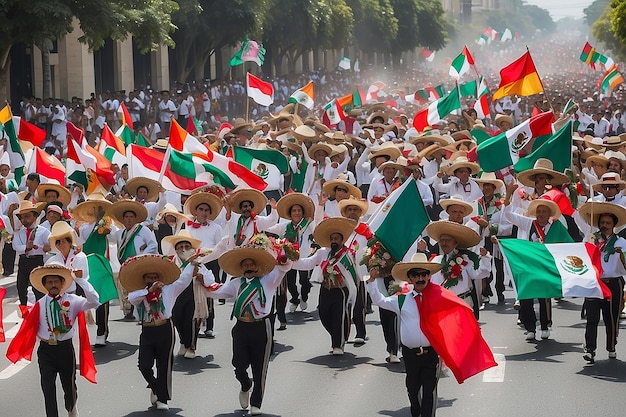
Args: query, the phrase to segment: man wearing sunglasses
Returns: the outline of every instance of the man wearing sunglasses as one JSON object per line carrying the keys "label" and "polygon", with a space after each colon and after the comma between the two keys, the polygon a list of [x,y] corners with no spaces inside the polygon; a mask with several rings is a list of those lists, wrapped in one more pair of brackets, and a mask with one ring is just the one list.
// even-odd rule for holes
{"label": "man wearing sunglasses", "polygon": [[593,191],[594,191],[600,194],[592,198],[592,201],[601,202],[608,202],[622,206],[626,206],[626,197],[623,192],[626,187],[626,182],[622,181],[618,173],[612,172],[608,172],[601,176],[601,181],[593,185]]}

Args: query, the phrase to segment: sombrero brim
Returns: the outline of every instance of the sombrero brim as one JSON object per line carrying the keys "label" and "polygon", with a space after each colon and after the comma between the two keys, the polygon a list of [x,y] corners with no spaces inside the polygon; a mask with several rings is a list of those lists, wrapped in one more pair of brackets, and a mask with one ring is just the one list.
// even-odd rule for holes
{"label": "sombrero brim", "polygon": [[533,217],[536,216],[536,210],[538,206],[543,205],[548,206],[551,211],[550,217],[556,219],[561,216],[561,212],[558,204],[551,200],[543,198],[539,198],[530,202],[528,206],[527,211],[528,215]]}
{"label": "sombrero brim", "polygon": [[331,244],[330,241],[330,235],[333,233],[340,233],[343,238],[342,244],[346,241],[357,225],[355,221],[341,217],[332,217],[324,220],[318,224],[314,231],[314,239],[320,246],[329,248]]}
{"label": "sombrero brim", "polygon": [[618,221],[615,227],[620,227],[626,224],[626,209],[616,204],[605,202],[587,202],[579,209],[579,213],[585,222],[592,226],[597,227],[599,218],[603,214],[609,213],[614,215],[617,217]]}
{"label": "sombrero brim", "polygon": [[620,191],[624,190],[626,188],[626,184],[623,180],[619,180],[617,181],[600,181],[599,183],[593,184],[592,189],[597,192],[601,191],[603,185],[616,185],[618,186]]}
{"label": "sombrero brim", "polygon": [[[56,240],[63,238],[70,237],[72,244],[76,244],[77,236],[75,231],[65,221],[60,221],[55,223],[49,236],[48,240],[50,245],[54,252],[56,245]],[[61,230],[54,230],[57,223],[61,225],[56,227],[56,229],[63,229]],[[63,224],[68,225],[63,227]]]}
{"label": "sombrero brim", "polygon": [[426,144],[431,142],[435,144],[436,143],[440,144],[443,147],[449,145],[449,142],[443,137],[439,135],[427,135],[423,136],[419,136],[410,140],[410,143],[413,144],[422,143]]}
{"label": "sombrero brim", "polygon": [[464,162],[454,162],[446,169],[446,173],[449,175],[453,175],[456,170],[460,168],[466,168],[470,169],[471,174],[474,175],[478,173],[480,169],[480,166],[476,163],[471,162],[467,161],[462,161]]}
{"label": "sombrero brim", "polygon": [[297,205],[301,206],[303,209],[303,218],[313,218],[315,213],[315,206],[312,200],[306,195],[302,193],[291,193],[285,195],[278,201],[277,206],[277,211],[280,217],[286,219],[291,219],[289,212],[292,206]]}
{"label": "sombrero brim", "polygon": [[438,263],[426,262],[401,262],[394,265],[392,269],[391,274],[394,279],[408,282],[407,272],[412,269],[421,269],[428,270],[432,274],[437,272],[442,269],[442,264]]}
{"label": "sombrero brim", "polygon": [[42,283],[42,279],[44,276],[55,275],[60,276],[64,278],[63,286],[60,291],[60,294],[64,293],[71,285],[73,281],[72,271],[69,269],[59,264],[51,264],[38,267],[32,270],[30,274],[30,283],[35,289],[44,294],[49,293]]}
{"label": "sombrero brim", "polygon": [[471,204],[461,200],[453,199],[444,199],[440,200],[440,205],[443,209],[445,212],[449,206],[454,205],[459,205],[463,207],[464,207],[465,211],[464,212],[464,217],[467,216],[473,212],[473,207]]}
{"label": "sombrero brim", "polygon": [[498,179],[486,179],[474,178],[474,181],[480,185],[481,191],[484,184],[491,184],[495,186],[496,190],[497,190],[506,186],[505,185],[503,181]]}
{"label": "sombrero brim", "polygon": [[180,268],[167,257],[161,255],[149,254],[129,258],[120,268],[119,273],[119,280],[122,286],[129,292],[145,288],[143,276],[148,273],[158,273],[160,281],[167,285],[176,281],[179,277],[181,272]]}
{"label": "sombrero brim", "polygon": [[198,249],[201,245],[201,240],[194,238],[189,235],[189,232],[185,232],[183,229],[179,234],[164,237],[161,241],[162,253],[168,255],[174,255],[175,251],[175,246],[180,242],[189,242],[193,249]]}
{"label": "sombrero brim", "polygon": [[229,198],[229,201],[231,205],[231,211],[238,214],[241,214],[240,204],[244,201],[250,201],[254,204],[253,211],[256,213],[258,213],[265,209],[266,204],[267,200],[266,196],[262,193],[256,190],[250,189],[243,189],[235,191]]}
{"label": "sombrero brim", "polygon": [[318,134],[310,127],[306,126],[306,128],[300,127],[296,130],[289,132],[293,137],[301,143],[305,141],[313,141],[318,138]]}
{"label": "sombrero brim", "polygon": [[370,161],[380,156],[386,156],[390,158],[391,160],[395,160],[400,156],[402,155],[400,149],[394,146],[392,147],[387,147],[377,150],[370,155],[369,158]]}
{"label": "sombrero brim", "polygon": [[553,170],[542,168],[536,168],[528,170],[522,172],[517,175],[518,181],[524,185],[530,187],[534,187],[534,181],[532,177],[539,174],[545,174],[551,176],[550,184],[553,186],[559,186],[568,182],[569,182],[569,178],[566,175]]}
{"label": "sombrero brim", "polygon": [[241,262],[246,259],[253,259],[257,265],[258,271],[258,275],[262,276],[266,275],[274,269],[276,262],[274,255],[264,249],[256,248],[248,248],[242,247],[240,248],[235,248],[226,252],[219,257],[218,261],[220,268],[233,277],[239,277],[242,275]]}
{"label": "sombrero brim", "polygon": [[361,210],[361,216],[367,214],[369,208],[369,204],[367,200],[359,199],[351,199],[353,198],[341,200],[338,204],[341,215],[345,217],[345,212],[348,206],[358,206]]}
{"label": "sombrero brim", "polygon": [[328,144],[320,142],[321,143],[316,143],[311,146],[307,151],[309,157],[313,159],[314,155],[317,150],[323,150],[327,153],[327,157],[331,155],[333,150],[332,149]]}
{"label": "sombrero brim", "polygon": [[185,215],[189,216],[193,216],[192,211],[195,211],[197,207],[201,204],[207,204],[210,208],[211,212],[209,216],[209,220],[214,220],[219,214],[223,206],[222,201],[218,197],[211,193],[204,192],[201,192],[190,195],[185,202],[183,209]]}
{"label": "sombrero brim", "polygon": [[91,223],[96,221],[98,217],[98,207],[101,207],[104,213],[113,203],[107,200],[88,200],[84,202],[79,204],[75,207],[71,213],[72,216],[75,220],[87,222]]}
{"label": "sombrero brim", "polygon": [[30,207],[25,207],[18,210],[16,210],[14,214],[19,217],[20,216],[24,214],[29,212],[33,212],[37,213],[38,216],[45,207],[47,203],[43,202],[39,202]]}
{"label": "sombrero brim", "polygon": [[45,195],[46,191],[51,190],[56,191],[59,195],[58,199],[65,207],[69,204],[71,200],[71,192],[66,188],[60,185],[56,184],[49,183],[45,183],[38,186],[37,191],[38,201],[42,202],[45,201]]}
{"label": "sombrero brim", "polygon": [[148,213],[146,207],[142,204],[138,202],[131,200],[121,200],[116,202],[109,206],[106,213],[110,216],[117,222],[120,224],[123,224],[123,214],[128,211],[132,211],[136,214],[137,222],[140,223],[144,222],[148,218]]}
{"label": "sombrero brim", "polygon": [[326,181],[323,186],[323,192],[327,194],[330,198],[335,198],[335,188],[338,186],[345,186],[348,190],[350,195],[358,199],[362,198],[362,194],[360,189],[347,181],[335,179],[335,180]]}
{"label": "sombrero brim", "polygon": [[426,231],[429,237],[438,242],[442,234],[443,235],[449,235],[455,238],[457,242],[457,248],[466,249],[477,245],[481,240],[480,235],[469,227],[453,222],[441,220],[443,221],[437,221],[430,224],[426,227]]}
{"label": "sombrero brim", "polygon": [[146,201],[152,202],[156,201],[159,195],[159,192],[161,185],[160,183],[154,180],[148,178],[142,177],[136,177],[129,180],[126,184],[125,188],[132,196],[136,196],[138,188],[142,186],[146,187],[148,190],[148,195]]}

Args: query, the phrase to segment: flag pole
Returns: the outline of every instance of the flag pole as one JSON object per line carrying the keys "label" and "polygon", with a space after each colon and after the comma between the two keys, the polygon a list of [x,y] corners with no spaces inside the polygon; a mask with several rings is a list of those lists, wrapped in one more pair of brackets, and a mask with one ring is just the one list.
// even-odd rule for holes
{"label": "flag pole", "polygon": [[159,173],[158,183],[162,184],[165,171],[167,167],[169,159],[171,152],[171,146],[168,142],[168,145],[166,151],[164,155],[163,163]]}
{"label": "flag pole", "polygon": [[248,123],[249,119],[249,106],[250,98],[248,94],[249,88],[249,79],[248,74],[250,74],[246,71],[245,70],[246,74],[246,113],[245,111],[246,117],[246,123]]}
{"label": "flag pole", "polygon": [[552,112],[554,115],[554,109],[551,101],[546,91],[545,87],[541,78],[534,64],[534,60],[532,60],[528,46],[526,45],[527,52],[535,67],[535,72],[536,72],[539,79],[539,81],[542,87],[544,96],[549,105]]}

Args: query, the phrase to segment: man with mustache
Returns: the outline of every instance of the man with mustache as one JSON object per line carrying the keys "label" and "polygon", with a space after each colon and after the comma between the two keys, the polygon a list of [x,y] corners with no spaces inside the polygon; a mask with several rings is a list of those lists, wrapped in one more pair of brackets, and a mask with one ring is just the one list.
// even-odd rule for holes
{"label": "man with mustache", "polygon": [[322,324],[331,337],[331,354],[336,355],[343,355],[345,342],[348,338],[350,327],[350,306],[355,304],[357,290],[356,285],[358,277],[354,251],[345,244],[357,225],[355,221],[344,218],[329,218],[319,223],[316,227],[314,233],[314,239],[322,248],[313,255],[295,262],[294,268],[310,269],[317,265],[321,268],[323,278],[320,289],[318,309],[320,320]]}
{"label": "man with mustache", "polygon": [[626,209],[618,205],[605,202],[587,202],[579,210],[581,216],[591,227],[597,227],[598,231],[592,234],[589,242],[595,245],[600,252],[603,273],[601,279],[611,292],[611,299],[585,298],[585,304],[587,320],[585,334],[585,353],[583,357],[590,364],[594,363],[597,344],[597,332],[601,312],[604,321],[606,333],[606,347],[609,358],[616,359],[616,352],[615,348],[619,329],[619,318],[624,292],[624,275],[626,275],[625,260],[623,250],[626,246],[626,240],[616,235],[613,230],[626,224]]}
{"label": "man with mustache", "polygon": [[[220,256],[218,261],[221,268],[234,278],[224,284],[214,284],[206,288],[208,296],[215,299],[235,298],[231,319],[236,317],[236,322],[232,330],[233,344],[233,354],[232,363],[235,369],[235,376],[240,385],[239,402],[242,409],[250,408],[250,415],[260,415],[272,342],[272,322],[271,317],[272,301],[285,273],[291,269],[292,262],[288,261],[284,264],[277,264],[274,252],[259,246],[248,245],[230,250]],[[249,376],[248,370],[250,366],[252,371],[252,380]]]}
{"label": "man with mustache", "polygon": [[[259,191],[252,189],[242,189],[236,191],[225,198],[225,202],[228,236],[228,248],[240,247],[247,244],[250,238],[259,233],[276,224],[279,218],[276,208],[277,203],[274,199],[270,200],[271,212],[268,216],[259,216],[258,213],[261,213],[266,207],[267,199],[264,194]],[[232,212],[238,214],[238,216],[232,216]]]}
{"label": "man with mustache", "polygon": [[[37,353],[46,413],[46,417],[58,417],[56,389],[56,378],[58,373],[64,393],[64,405],[69,417],[79,416],[76,406],[77,399],[76,376],[76,359],[72,342],[75,331],[75,322],[78,315],[87,310],[99,306],[99,295],[85,277],[59,264],[52,263],[34,269],[30,274],[31,286],[46,295],[39,299],[28,313],[24,313],[24,322],[16,336],[7,350],[7,358],[15,363],[22,358],[31,360],[33,348],[37,337],[41,340]],[[84,320],[80,332],[81,366],[81,374],[95,384],[95,368],[88,338]],[[74,281],[84,290],[84,297],[66,292]],[[94,367],[88,369],[89,363]]]}

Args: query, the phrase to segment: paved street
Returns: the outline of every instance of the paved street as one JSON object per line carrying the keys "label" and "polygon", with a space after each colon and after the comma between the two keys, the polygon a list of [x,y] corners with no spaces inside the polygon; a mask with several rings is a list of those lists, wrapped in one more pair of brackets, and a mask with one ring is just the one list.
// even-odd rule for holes
{"label": "paved street", "polygon": [[[507,305],[489,306],[481,312],[481,328],[500,365],[459,385],[450,374],[442,376],[439,385],[438,416],[524,417],[529,416],[587,416],[622,415],[626,377],[626,348],[620,343],[617,348],[618,359],[608,360],[606,352],[599,350],[595,366],[587,366],[582,358],[584,322],[580,320],[580,300],[564,300],[553,305],[554,325],[551,340],[531,342],[524,341],[523,331],[516,325],[516,313],[512,308],[512,293],[507,291]],[[385,362],[386,355],[377,310],[368,316],[368,342],[362,347],[347,345],[345,355],[338,357],[329,356],[330,338],[320,324],[315,311],[315,298],[311,298],[308,312],[287,314],[290,321],[286,332],[276,332],[276,353],[271,362],[262,410],[266,416],[381,416],[410,417],[404,385],[403,364],[390,365]],[[238,409],[238,388],[231,367],[230,311],[233,304],[217,305],[216,338],[199,340],[196,359],[176,358],[173,377],[174,390],[169,412],[150,411],[148,391],[137,367],[137,345],[140,328],[134,323],[120,321],[122,314],[117,306],[112,308],[110,344],[95,351],[98,385],[93,385],[78,377],[78,406],[81,416],[242,416],[247,414]],[[36,363],[11,365],[5,357],[7,343],[0,344],[0,395],[3,416],[41,416],[44,409]],[[0,285],[7,287],[8,293],[4,303],[4,326],[8,338],[12,338],[18,327],[14,278],[0,278]],[[604,329],[600,329],[598,346],[604,346]],[[314,286],[312,297],[316,297],[318,286]],[[59,384],[58,401],[62,404]]]}

